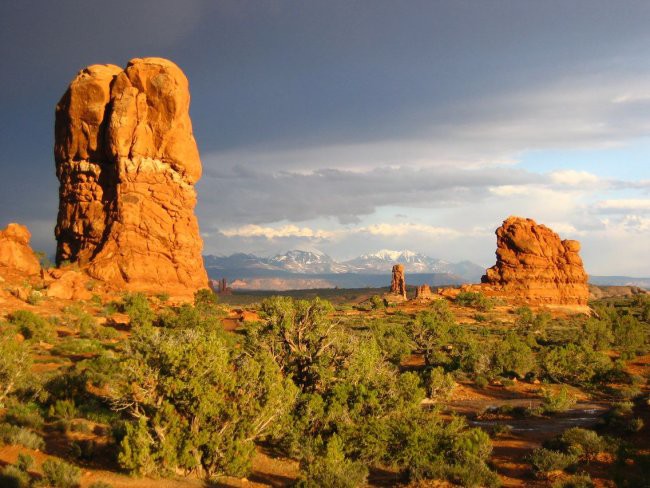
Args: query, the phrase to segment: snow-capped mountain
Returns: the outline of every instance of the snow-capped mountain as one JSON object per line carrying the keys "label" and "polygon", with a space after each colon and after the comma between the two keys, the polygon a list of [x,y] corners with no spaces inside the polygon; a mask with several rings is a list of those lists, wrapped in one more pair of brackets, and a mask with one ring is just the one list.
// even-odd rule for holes
{"label": "snow-capped mountain", "polygon": [[256,270],[267,275],[274,272],[306,275],[313,274],[390,274],[393,264],[398,263],[404,264],[406,273],[425,273],[446,274],[460,277],[469,282],[477,282],[485,269],[467,260],[460,263],[451,263],[406,250],[398,251],[384,249],[373,253],[369,253],[345,262],[338,262],[322,252],[314,250],[293,250],[268,258],[256,256],[252,254],[237,253],[230,256],[204,256],[206,268],[215,273],[228,270],[246,271],[246,275],[252,275]]}
{"label": "snow-capped mountain", "polygon": [[269,264],[293,273],[308,274],[341,273],[348,271],[346,267],[336,262],[329,256],[319,251],[291,250],[284,254],[276,255],[268,260]]}
{"label": "snow-capped mountain", "polygon": [[406,272],[417,273],[455,273],[454,265],[445,261],[429,257],[422,254],[407,250],[401,251],[383,249],[374,253],[365,254],[344,263],[354,270],[361,272],[372,272],[381,273],[390,272],[394,264],[399,263],[404,264]]}

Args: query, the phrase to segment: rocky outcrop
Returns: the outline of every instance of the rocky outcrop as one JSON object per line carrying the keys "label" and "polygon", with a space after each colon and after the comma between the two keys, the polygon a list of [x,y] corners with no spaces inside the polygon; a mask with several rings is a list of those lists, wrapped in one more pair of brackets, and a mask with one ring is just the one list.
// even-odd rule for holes
{"label": "rocky outcrop", "polygon": [[401,264],[395,264],[392,269],[392,278],[391,282],[390,293],[401,296],[402,298],[406,299],[406,287],[404,270],[404,266]]}
{"label": "rocky outcrop", "polygon": [[546,226],[536,224],[534,220],[517,217],[509,217],[497,231],[497,263],[486,271],[482,281],[504,295],[532,304],[586,305],[589,297],[587,282],[588,277],[584,270],[582,261],[579,255],[580,242],[572,240],[561,240],[559,236]]}
{"label": "rocky outcrop", "polygon": [[416,286],[415,299],[422,300],[430,300],[434,299],[434,296],[428,284],[424,284],[420,286]]}
{"label": "rocky outcrop", "polygon": [[39,273],[41,269],[39,261],[29,244],[31,235],[27,227],[16,223],[10,223],[4,230],[0,230],[0,266],[8,268],[27,275],[35,275]]}
{"label": "rocky outcrop", "polygon": [[172,293],[190,292],[209,286],[201,255],[202,243],[194,210],[196,203],[195,184],[201,176],[201,165],[189,115],[190,98],[187,78],[173,62],[159,58],[132,59],[124,70],[114,65],[92,65],[79,72],[56,107],[55,148],[56,170],[60,183],[60,203],[56,229],[58,265],[66,261],[77,263],[92,277],[112,284],[121,289],[151,291],[163,289]]}

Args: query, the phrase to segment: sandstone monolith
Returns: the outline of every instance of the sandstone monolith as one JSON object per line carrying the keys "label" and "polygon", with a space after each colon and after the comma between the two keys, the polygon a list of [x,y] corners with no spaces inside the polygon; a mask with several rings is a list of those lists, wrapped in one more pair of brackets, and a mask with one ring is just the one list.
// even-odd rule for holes
{"label": "sandstone monolith", "polygon": [[586,305],[589,295],[587,283],[588,277],[584,270],[582,261],[579,255],[580,243],[574,240],[561,240],[559,236],[549,228],[543,225],[538,225],[534,220],[517,217],[510,217],[496,230],[497,239],[496,264],[487,270],[481,281],[488,284],[500,293],[531,304]]}
{"label": "sandstone monolith", "polygon": [[190,95],[187,78],[173,62],[159,58],[138,58],[130,61],[124,70],[115,65],[92,65],[79,72],[56,107],[55,147],[56,173],[60,182],[58,219],[55,232],[57,241],[57,265],[66,262],[77,263],[92,277],[128,290],[149,291],[161,290],[183,294],[209,286],[201,255],[202,241],[194,211],[196,200],[195,184],[201,176],[201,164],[189,114]]}
{"label": "sandstone monolith", "polygon": [[401,264],[395,264],[392,269],[392,275],[390,291],[393,294],[398,295],[406,299],[406,287],[404,270],[404,266]]}

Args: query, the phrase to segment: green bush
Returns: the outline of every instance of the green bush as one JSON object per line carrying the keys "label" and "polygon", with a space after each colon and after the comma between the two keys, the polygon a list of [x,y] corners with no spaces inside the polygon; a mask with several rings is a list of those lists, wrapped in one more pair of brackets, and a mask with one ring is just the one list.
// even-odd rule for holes
{"label": "green bush", "polygon": [[589,461],[594,459],[598,453],[605,451],[607,442],[594,431],[577,427],[568,429],[560,436],[559,441],[564,447],[564,451],[569,451]]}
{"label": "green bush", "polygon": [[381,296],[377,295],[373,295],[370,299],[371,307],[374,310],[381,310],[386,308],[387,303]]}
{"label": "green bush", "polygon": [[368,474],[368,470],[364,464],[360,462],[356,462],[346,458],[343,451],[343,445],[340,438],[335,435],[329,440],[325,452],[321,455],[307,462],[303,462],[301,469],[303,472],[301,479],[297,485],[298,487],[309,488],[319,488],[323,487],[340,488],[353,488],[365,485]]}
{"label": "green bush", "polygon": [[425,371],[424,376],[424,385],[428,398],[439,400],[445,400],[450,396],[456,384],[452,375],[445,372],[443,368],[437,367]]}
{"label": "green bush", "polygon": [[140,293],[129,293],[124,296],[120,308],[121,311],[129,316],[131,327],[144,327],[151,326],[155,318],[155,314],[150,307],[148,300],[144,294]]}
{"label": "green bush", "polygon": [[4,444],[13,445],[21,445],[29,449],[40,450],[44,448],[45,444],[42,437],[25,428],[4,424],[0,424],[0,442]]}
{"label": "green bush", "polygon": [[32,467],[34,463],[34,459],[30,455],[23,453],[19,453],[15,466],[22,471],[26,472]]}
{"label": "green bush", "polygon": [[50,458],[45,461],[42,466],[44,481],[49,484],[52,488],[80,488],[80,483],[81,473],[80,469],[63,461]]}
{"label": "green bush", "polygon": [[31,366],[32,362],[28,345],[17,341],[14,334],[5,329],[0,331],[0,385],[4,385],[0,390],[0,407],[4,406],[4,402],[16,391],[29,386],[32,380]]}
{"label": "green bush", "polygon": [[398,365],[411,351],[409,342],[409,338],[404,327],[400,324],[394,324],[379,320],[374,320],[369,323],[369,329],[370,333],[379,346],[386,359]]}
{"label": "green bush", "polygon": [[50,323],[45,319],[37,315],[30,311],[24,310],[19,310],[9,314],[9,322],[17,327],[19,331],[25,338],[29,340],[49,342],[54,338],[54,330]]}
{"label": "green bush", "polygon": [[564,453],[560,451],[552,450],[544,448],[538,448],[532,452],[528,459],[534,472],[540,474],[545,474],[554,471],[563,470],[576,462],[576,456],[571,454]]}
{"label": "green bush", "polygon": [[49,417],[58,419],[71,420],[77,417],[77,409],[74,400],[68,399],[63,400],[56,400],[54,404],[50,406],[48,413]]}
{"label": "green bush", "polygon": [[552,488],[592,488],[595,486],[589,475],[585,473],[581,473],[572,476],[566,479],[559,480],[553,483]]}
{"label": "green bush", "polygon": [[613,327],[614,342],[618,350],[621,351],[622,357],[629,359],[633,358],[638,354],[643,353],[646,349],[647,334],[640,322],[633,315],[625,315],[617,318],[614,322]]}
{"label": "green bush", "polygon": [[30,478],[28,474],[17,467],[9,465],[7,464],[0,473],[0,485],[4,488],[28,488],[30,485]]}
{"label": "green bush", "polygon": [[127,343],[115,375],[109,379],[113,408],[131,415],[140,414],[140,420],[126,423],[125,433],[120,443],[119,463],[125,469],[138,474],[164,474],[180,469],[201,471],[208,479],[220,473],[242,476],[248,472],[255,449],[255,441],[270,434],[292,407],[297,392],[295,386],[284,377],[269,355],[263,353],[252,355],[239,349],[231,349],[216,332],[188,329],[161,329],[137,327]]}
{"label": "green bush", "polygon": [[544,374],[553,381],[559,383],[567,383],[579,386],[589,385],[597,381],[608,373],[612,368],[612,361],[605,355],[583,345],[578,345],[571,343],[566,345],[557,347],[553,347],[546,351],[541,361]]}
{"label": "green bush", "polygon": [[460,292],[455,299],[455,300],[458,305],[477,309],[477,310],[485,312],[491,310],[495,304],[493,299],[487,297],[481,292]]}
{"label": "green bush", "polygon": [[21,403],[13,403],[6,409],[4,421],[10,424],[22,427],[28,427],[36,429],[39,429],[43,426],[44,420],[41,414],[40,407],[34,403],[29,403],[25,404]]}
{"label": "green bush", "polygon": [[531,348],[514,334],[512,333],[506,335],[505,339],[498,344],[495,349],[493,359],[494,371],[497,375],[513,373],[522,378],[534,369],[536,365],[535,357]]}
{"label": "green bush", "polygon": [[566,385],[562,385],[559,391],[555,392],[551,389],[547,388],[542,389],[541,395],[542,395],[541,411],[544,413],[559,413],[567,411],[576,404],[576,397],[570,393]]}

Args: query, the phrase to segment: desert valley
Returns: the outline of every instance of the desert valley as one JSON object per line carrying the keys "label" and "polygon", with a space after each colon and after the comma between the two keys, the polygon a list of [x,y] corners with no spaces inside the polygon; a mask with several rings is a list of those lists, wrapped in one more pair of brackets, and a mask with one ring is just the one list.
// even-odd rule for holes
{"label": "desert valley", "polygon": [[[496,229],[496,263],[473,282],[409,282],[409,269],[423,271],[396,254],[383,253],[391,267],[376,271],[381,286],[277,291],[231,289],[225,279],[209,279],[202,255],[202,241],[194,211],[202,168],[189,116],[188,79],[173,62],[159,58],[136,58],[125,67],[93,64],[77,73],[56,108],[55,170],[60,183],[55,265],[31,249],[29,229],[13,222],[0,232],[0,383],[1,486],[103,487],[296,486],[646,486],[650,463],[650,294],[641,287],[589,285],[577,240],[564,240],[549,227],[525,217],[509,216]],[[328,260],[317,272],[349,271],[364,260],[341,265]],[[452,264],[435,262],[448,278]]]}

